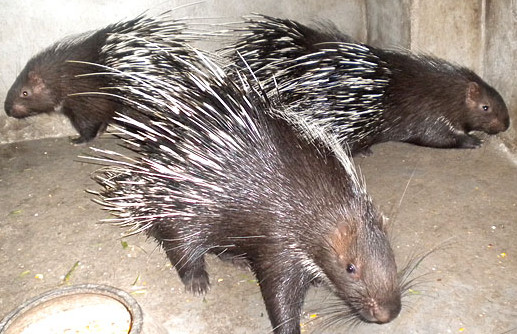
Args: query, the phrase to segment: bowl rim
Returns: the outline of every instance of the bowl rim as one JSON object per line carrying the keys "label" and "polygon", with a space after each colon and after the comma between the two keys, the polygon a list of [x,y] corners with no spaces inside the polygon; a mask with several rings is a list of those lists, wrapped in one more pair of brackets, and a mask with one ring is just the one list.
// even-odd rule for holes
{"label": "bowl rim", "polygon": [[143,325],[143,315],[141,307],[131,295],[121,289],[106,285],[100,284],[80,284],[68,286],[50,290],[26,301],[5,316],[0,322],[0,334],[4,333],[8,330],[10,325],[17,319],[24,315],[24,313],[31,309],[47,302],[53,299],[65,296],[80,294],[97,294],[109,297],[121,303],[128,311],[131,317],[129,334],[141,334]]}

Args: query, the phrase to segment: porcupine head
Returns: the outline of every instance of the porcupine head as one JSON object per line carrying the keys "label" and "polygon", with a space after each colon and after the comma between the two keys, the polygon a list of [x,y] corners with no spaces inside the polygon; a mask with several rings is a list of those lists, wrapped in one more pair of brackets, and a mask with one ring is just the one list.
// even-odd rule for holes
{"label": "porcupine head", "polygon": [[9,91],[4,105],[7,115],[17,118],[23,118],[45,113],[57,112],[64,114],[79,133],[80,137],[71,141],[77,144],[91,140],[104,130],[111,119],[117,106],[108,98],[103,98],[74,96],[74,94],[105,86],[103,79],[98,77],[91,77],[83,78],[84,74],[94,71],[94,65],[88,67],[74,61],[78,60],[89,63],[100,63],[99,47],[105,39],[107,27],[92,34],[91,32],[65,38],[31,58],[16,79]]}
{"label": "porcupine head", "polygon": [[[371,200],[361,204],[361,216],[348,216],[352,221],[339,224],[328,233],[321,242],[323,246],[315,255],[315,261],[323,270],[330,287],[338,297],[344,301],[348,308],[343,310],[340,318],[358,318],[366,322],[383,323],[389,322],[397,317],[401,309],[401,293],[397,273],[395,258],[388,239],[382,215],[374,208]],[[339,312],[334,313],[339,316]]]}
{"label": "porcupine head", "polygon": [[[51,90],[48,83],[44,78],[44,73],[49,70],[39,62],[38,57],[34,57],[28,62],[26,66],[16,79],[8,92],[4,105],[5,110],[8,116],[19,118],[23,118],[43,113],[49,113],[55,111],[56,107],[59,103],[58,99],[59,93],[58,89],[59,85],[54,86]],[[52,77],[56,77],[56,74],[52,74]]]}

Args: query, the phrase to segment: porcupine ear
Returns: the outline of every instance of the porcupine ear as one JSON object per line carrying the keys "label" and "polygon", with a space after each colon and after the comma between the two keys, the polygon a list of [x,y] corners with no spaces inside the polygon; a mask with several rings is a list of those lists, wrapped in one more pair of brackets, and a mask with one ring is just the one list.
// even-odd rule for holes
{"label": "porcupine ear", "polygon": [[45,89],[45,83],[41,76],[34,71],[29,71],[28,76],[29,82],[35,93],[40,92],[44,89]]}
{"label": "porcupine ear", "polygon": [[472,111],[476,106],[477,105],[481,95],[481,90],[479,86],[476,82],[470,82],[468,83],[466,93],[466,104]]}

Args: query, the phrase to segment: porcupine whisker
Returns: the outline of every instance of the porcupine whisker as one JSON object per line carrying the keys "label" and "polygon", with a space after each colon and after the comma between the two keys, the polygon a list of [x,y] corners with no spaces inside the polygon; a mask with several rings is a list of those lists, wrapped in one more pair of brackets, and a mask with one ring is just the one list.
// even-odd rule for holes
{"label": "porcupine whisker", "polygon": [[359,326],[362,322],[357,318],[357,314],[353,312],[348,309],[340,308],[342,309],[337,309],[331,312],[325,313],[321,315],[320,321],[316,324],[316,328],[323,330],[332,328],[336,327],[346,326],[352,328]]}
{"label": "porcupine whisker", "polygon": [[[411,278],[411,277],[414,272],[423,261],[430,255],[435,252],[439,248],[435,247],[434,248],[420,255],[416,255],[410,256],[405,266],[398,273],[400,289],[403,297],[411,294],[409,291],[415,288],[415,283],[419,281],[423,277],[428,274],[422,274],[418,276]],[[415,174],[417,168],[417,164],[415,164],[401,196],[398,202],[397,209],[393,208],[392,211],[398,212],[401,206],[407,192],[410,184]],[[392,224],[396,221],[396,213],[391,215],[395,219]]]}
{"label": "porcupine whisker", "polygon": [[448,238],[450,239],[445,240],[438,245],[427,251],[422,254],[418,254],[410,257],[406,264],[399,274],[400,278],[401,290],[404,295],[410,295],[410,290],[412,290],[416,287],[426,283],[421,281],[422,278],[434,274],[431,272],[424,273],[410,279],[410,278],[422,263],[426,259],[437,251],[443,249],[447,246],[449,246],[454,237]]}
{"label": "porcupine whisker", "polygon": [[398,204],[398,208],[399,210],[401,206],[404,198],[411,182],[415,174],[417,166],[417,163],[415,163],[415,165],[407,182],[403,192],[399,200]]}
{"label": "porcupine whisker", "polygon": [[[323,307],[318,306],[316,309],[312,309],[308,312],[317,314],[318,318],[312,319],[306,322],[319,321],[316,327],[321,330],[328,329],[341,324],[345,324],[350,327],[354,327],[363,323],[358,317],[358,313],[349,305],[362,305],[362,300],[359,298],[349,297],[348,301],[346,305],[339,299],[331,295],[327,295],[325,303]],[[401,290],[406,286],[406,282],[400,281]],[[402,271],[400,272],[405,272],[405,267]],[[366,295],[370,294],[368,291]]]}
{"label": "porcupine whisker", "polygon": [[[405,266],[398,272],[400,289],[402,293],[402,296],[406,296],[410,294],[409,291],[415,287],[415,283],[428,274],[422,274],[418,276],[411,278],[411,276],[418,267],[426,258],[432,254],[442,246],[437,246],[422,254],[418,255],[414,255],[409,258]],[[415,164],[398,203],[397,212],[400,208],[407,192],[410,184],[415,174],[417,168],[417,164]],[[395,220],[396,218],[396,214],[394,215],[392,214]]]}

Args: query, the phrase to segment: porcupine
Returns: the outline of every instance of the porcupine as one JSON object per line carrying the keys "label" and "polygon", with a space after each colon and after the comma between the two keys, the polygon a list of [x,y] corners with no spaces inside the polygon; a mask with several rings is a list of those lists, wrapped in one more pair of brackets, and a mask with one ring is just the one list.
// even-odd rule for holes
{"label": "porcupine", "polygon": [[279,96],[279,100],[282,105],[292,111],[292,119],[302,118],[328,130],[342,142],[348,142],[353,153],[368,152],[373,144],[389,141],[398,141],[439,148],[475,148],[481,145],[481,140],[469,132],[478,130],[492,135],[505,130],[509,127],[508,110],[500,94],[471,70],[434,57],[381,49],[356,42],[349,36],[342,33],[331,23],[318,29],[309,27],[292,20],[257,15],[248,19],[246,27],[238,30],[240,36],[235,44],[225,50],[238,64],[243,59],[262,83],[264,90]]}
{"label": "porcupine", "polygon": [[106,46],[116,44],[113,40],[120,34],[124,33],[144,37],[150,34],[159,34],[163,38],[173,38],[180,41],[180,34],[184,28],[184,23],[170,19],[157,19],[140,16],[134,19],[113,24],[97,31],[80,34],[60,41],[31,58],[18,76],[8,92],[4,105],[7,115],[17,118],[24,118],[44,113],[61,112],[67,117],[80,136],[71,141],[78,144],[90,141],[103,132],[111,121],[116,111],[121,111],[122,104],[115,100],[107,97],[76,95],[78,93],[95,89],[102,86],[108,86],[104,78],[97,76],[81,77],[95,69],[73,62],[78,61],[111,66],[107,61],[110,49]]}
{"label": "porcupine", "polygon": [[[300,138],[295,129],[284,120],[270,116],[268,100],[241,76],[242,82],[236,81],[215,62],[195,49],[185,49],[180,56],[172,49],[151,40],[140,46],[132,43],[135,52],[123,60],[127,72],[114,67],[112,75],[117,81],[112,93],[120,96],[130,108],[139,113],[137,120],[129,113],[115,118],[134,156],[99,150],[90,158],[108,165],[94,173],[93,177],[104,188],[96,193],[96,201],[117,217],[107,220],[130,228],[129,233],[146,232],[160,243],[188,291],[204,294],[209,288],[209,278],[205,268],[204,254],[212,253],[225,258],[232,257],[246,261],[257,277],[269,316],[275,333],[300,333],[300,318],[305,294],[313,281],[326,283],[343,302],[343,317],[384,324],[393,320],[401,310],[401,284],[398,280],[396,265],[382,216],[375,207],[346,152],[336,143],[331,151]],[[119,67],[123,62],[113,61]]]}

